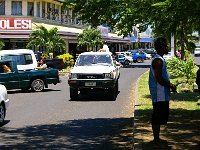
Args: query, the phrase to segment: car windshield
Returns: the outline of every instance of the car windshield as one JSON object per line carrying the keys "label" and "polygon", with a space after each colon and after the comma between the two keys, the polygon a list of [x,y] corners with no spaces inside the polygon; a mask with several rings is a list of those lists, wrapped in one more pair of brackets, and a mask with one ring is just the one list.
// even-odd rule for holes
{"label": "car windshield", "polygon": [[91,65],[107,65],[105,66],[109,65],[108,66],[112,65],[112,60],[110,55],[106,55],[106,54],[104,55],[80,55],[78,59],[77,58],[76,66],[80,66]]}

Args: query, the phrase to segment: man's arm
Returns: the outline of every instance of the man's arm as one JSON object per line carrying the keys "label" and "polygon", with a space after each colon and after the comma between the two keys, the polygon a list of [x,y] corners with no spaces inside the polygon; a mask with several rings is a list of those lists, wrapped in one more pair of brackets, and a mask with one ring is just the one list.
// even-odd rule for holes
{"label": "man's arm", "polygon": [[159,84],[163,86],[168,87],[174,91],[175,93],[176,89],[176,86],[171,83],[169,82],[171,81],[167,81],[163,78],[162,73],[163,61],[161,59],[157,58],[153,60],[152,65],[152,66],[154,70],[154,74],[156,79]]}

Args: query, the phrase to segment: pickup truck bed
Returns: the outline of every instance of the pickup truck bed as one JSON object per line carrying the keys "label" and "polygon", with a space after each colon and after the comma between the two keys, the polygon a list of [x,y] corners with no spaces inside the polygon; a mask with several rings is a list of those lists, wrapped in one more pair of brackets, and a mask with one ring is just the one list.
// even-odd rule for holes
{"label": "pickup truck bed", "polygon": [[[4,61],[0,61],[0,80],[0,84],[4,85],[8,90],[13,89],[18,89],[27,90],[31,88],[34,91],[41,91],[45,88],[48,88],[48,84],[55,84],[60,83],[59,74],[58,69],[52,69],[52,68],[44,70],[29,70],[21,71],[17,70],[17,67],[15,62],[13,61],[6,60]],[[7,72],[2,72],[2,68],[1,67],[4,63],[5,64],[11,68],[11,72],[5,73]]]}
{"label": "pickup truck bed", "polygon": [[54,68],[60,70],[62,70],[64,68],[64,64],[63,59],[53,58],[55,59],[45,59],[45,63],[47,64],[47,67]]}

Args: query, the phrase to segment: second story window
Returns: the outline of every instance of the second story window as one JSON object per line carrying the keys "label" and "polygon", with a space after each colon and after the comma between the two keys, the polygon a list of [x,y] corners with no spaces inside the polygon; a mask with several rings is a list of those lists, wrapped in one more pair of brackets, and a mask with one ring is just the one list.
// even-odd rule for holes
{"label": "second story window", "polygon": [[49,3],[47,3],[47,19],[51,19],[50,18],[52,11],[51,4]]}
{"label": "second story window", "polygon": [[5,0],[0,0],[0,15],[5,15]]}
{"label": "second story window", "polygon": [[22,15],[22,2],[20,1],[12,1],[12,15]]}
{"label": "second story window", "polygon": [[32,2],[28,2],[27,9],[27,15],[30,16],[34,16],[34,3]]}

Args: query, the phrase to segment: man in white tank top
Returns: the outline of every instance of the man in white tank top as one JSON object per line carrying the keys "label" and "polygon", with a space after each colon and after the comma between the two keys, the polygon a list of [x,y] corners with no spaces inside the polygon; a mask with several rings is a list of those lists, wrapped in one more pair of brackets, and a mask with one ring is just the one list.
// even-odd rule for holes
{"label": "man in white tank top", "polygon": [[166,39],[161,37],[162,38],[157,38],[154,43],[155,49],[157,53],[152,60],[151,67],[150,65],[149,80],[149,87],[152,100],[153,109],[152,116],[152,127],[154,139],[154,142],[160,142],[164,141],[159,138],[160,130],[160,125],[164,125],[167,124],[169,112],[169,105],[170,93],[170,89],[172,92],[176,92],[176,86],[171,83],[169,77],[165,60],[164,61],[163,55],[168,53],[167,41]]}

